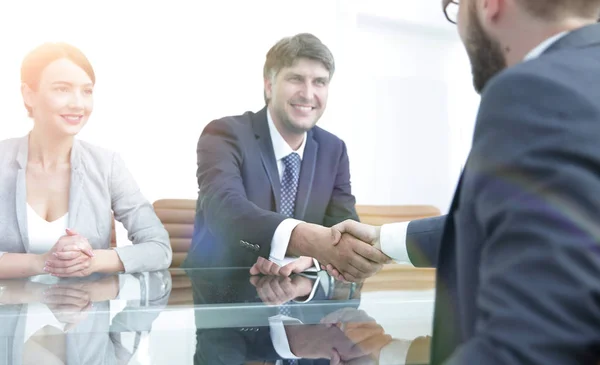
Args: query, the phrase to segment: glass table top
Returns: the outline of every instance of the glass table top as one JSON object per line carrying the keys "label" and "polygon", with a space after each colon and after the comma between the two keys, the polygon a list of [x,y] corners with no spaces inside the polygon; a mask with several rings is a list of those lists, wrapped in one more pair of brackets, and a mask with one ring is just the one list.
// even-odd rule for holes
{"label": "glass table top", "polygon": [[428,362],[433,308],[435,277],[433,270],[408,268],[398,265],[389,265],[377,275],[361,283],[346,283],[335,280],[324,272],[295,275],[289,278],[250,275],[248,268],[222,269],[169,270],[154,272],[91,277],[84,279],[57,279],[47,276],[16,280],[0,280],[0,364],[282,364],[424,364]]}

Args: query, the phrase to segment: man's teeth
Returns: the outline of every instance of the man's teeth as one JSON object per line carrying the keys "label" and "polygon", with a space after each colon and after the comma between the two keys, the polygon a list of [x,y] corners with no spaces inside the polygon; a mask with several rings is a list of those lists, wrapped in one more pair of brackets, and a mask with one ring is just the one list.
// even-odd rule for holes
{"label": "man's teeth", "polygon": [[312,110],[312,107],[308,106],[304,106],[294,105],[295,108],[305,112],[308,112]]}

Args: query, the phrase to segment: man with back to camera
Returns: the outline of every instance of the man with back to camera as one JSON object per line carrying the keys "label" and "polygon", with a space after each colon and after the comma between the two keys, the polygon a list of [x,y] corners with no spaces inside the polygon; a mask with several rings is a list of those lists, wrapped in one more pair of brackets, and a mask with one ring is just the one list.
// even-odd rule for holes
{"label": "man with back to camera", "polygon": [[315,35],[304,33],[282,39],[268,51],[264,68],[264,95],[267,106],[257,113],[248,112],[242,115],[222,118],[208,124],[200,137],[197,150],[199,194],[192,245],[185,262],[184,267],[251,267],[251,274],[288,275],[316,268],[314,258],[325,264],[343,265],[349,272],[350,277],[359,280],[379,270],[387,257],[378,250],[349,236],[341,237],[341,233],[328,228],[347,219],[358,220],[355,209],[355,199],[351,192],[348,155],[343,141],[315,125],[325,110],[330,82],[335,69],[333,54]]}
{"label": "man with back to camera", "polygon": [[[471,63],[475,88],[481,95],[471,151],[447,216],[374,227],[350,221],[337,225],[337,229],[372,243],[395,260],[438,269],[431,357],[431,364],[598,364],[600,359],[600,197],[600,26],[595,24],[600,10],[600,0],[443,0],[442,4],[449,20],[456,23]],[[327,269],[335,275],[344,276],[344,270],[330,265]]]}

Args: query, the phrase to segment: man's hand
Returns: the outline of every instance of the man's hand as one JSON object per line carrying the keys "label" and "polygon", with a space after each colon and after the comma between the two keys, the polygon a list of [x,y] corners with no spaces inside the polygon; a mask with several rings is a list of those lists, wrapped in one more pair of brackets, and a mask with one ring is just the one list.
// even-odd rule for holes
{"label": "man's hand", "polygon": [[346,221],[339,225],[329,228],[323,227],[315,224],[301,223],[292,231],[292,235],[288,249],[288,253],[294,255],[302,255],[314,257],[324,265],[331,265],[332,270],[337,269],[339,274],[335,277],[341,277],[349,281],[361,281],[377,272],[389,258],[380,251],[371,245],[373,237],[377,235],[377,229],[360,230],[357,235],[369,242],[365,242],[349,234],[342,235],[342,232],[348,231],[354,227],[353,221]]}
{"label": "man's hand", "polygon": [[303,276],[296,276],[293,278],[278,276],[266,276],[260,277],[254,276],[250,278],[251,284],[256,287],[257,293],[264,303],[270,305],[280,305],[288,302],[293,299],[298,298],[305,297],[310,294],[313,285],[313,281]]}
{"label": "man's hand", "polygon": [[66,235],[61,237],[49,252],[46,254],[44,271],[54,276],[63,277],[71,277],[75,276],[80,277],[91,275],[92,271],[90,270],[91,260],[94,255],[93,249],[87,239],[71,229],[66,229]]}
{"label": "man's hand", "polygon": [[292,262],[282,267],[275,263],[262,257],[258,258],[256,263],[251,267],[250,272],[251,275],[257,275],[261,274],[266,275],[276,275],[288,277],[293,273],[300,273],[314,266],[313,258],[303,256]]}
{"label": "man's hand", "polygon": [[[382,265],[390,261],[390,258],[380,251],[381,247],[379,242],[380,232],[380,227],[376,227],[350,220],[347,220],[331,228],[338,230],[342,235],[342,239],[333,245],[338,245],[339,242],[350,242],[347,244],[356,246],[357,241],[373,246],[373,250],[368,252],[374,256],[368,257],[374,263],[367,277],[373,275],[381,269]],[[341,281],[356,281],[356,274],[352,272],[346,271],[334,263],[330,263],[326,265],[323,265],[323,269],[327,269],[329,274]],[[375,250],[379,251],[378,254]]]}
{"label": "man's hand", "polygon": [[375,274],[382,268],[384,263],[388,262],[389,258],[379,250],[369,244],[362,241],[348,234],[344,234],[338,244],[331,247],[332,251],[326,250],[322,259],[318,259],[330,270],[328,270],[332,275],[340,280],[355,282],[361,281]]}
{"label": "man's hand", "polygon": [[352,220],[347,220],[336,225],[331,228],[338,230],[342,234],[346,233],[351,235],[360,240],[373,246],[378,249],[382,248],[379,243],[381,227],[372,226]]}

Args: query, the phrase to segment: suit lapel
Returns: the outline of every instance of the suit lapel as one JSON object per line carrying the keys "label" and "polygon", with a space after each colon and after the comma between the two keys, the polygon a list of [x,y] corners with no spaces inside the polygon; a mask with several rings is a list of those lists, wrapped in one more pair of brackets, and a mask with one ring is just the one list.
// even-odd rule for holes
{"label": "suit lapel", "polygon": [[29,135],[26,135],[21,141],[17,155],[17,164],[19,165],[19,169],[17,173],[15,196],[15,202],[16,216],[19,230],[21,237],[21,241],[24,247],[26,253],[29,251],[29,244],[27,218],[27,209],[26,211],[27,203],[26,170],[28,155],[28,143]]}
{"label": "suit lapel", "polygon": [[297,193],[295,207],[295,218],[300,220],[304,219],[313,183],[316,165],[318,149],[318,143],[313,138],[313,134],[312,130],[307,133],[307,139],[303,156],[300,173]]}
{"label": "suit lapel", "polygon": [[260,150],[262,163],[264,167],[271,184],[272,189],[275,201],[276,211],[280,212],[281,196],[281,184],[275,158],[274,151],[270,135],[265,107],[259,112],[251,116],[254,130]]}
{"label": "suit lapel", "polygon": [[69,219],[68,223],[69,227],[74,229],[76,225],[76,220],[79,212],[79,208],[81,204],[82,190],[84,178],[83,167],[81,162],[81,158],[79,146],[79,142],[75,139],[71,153],[71,176],[69,202]]}

